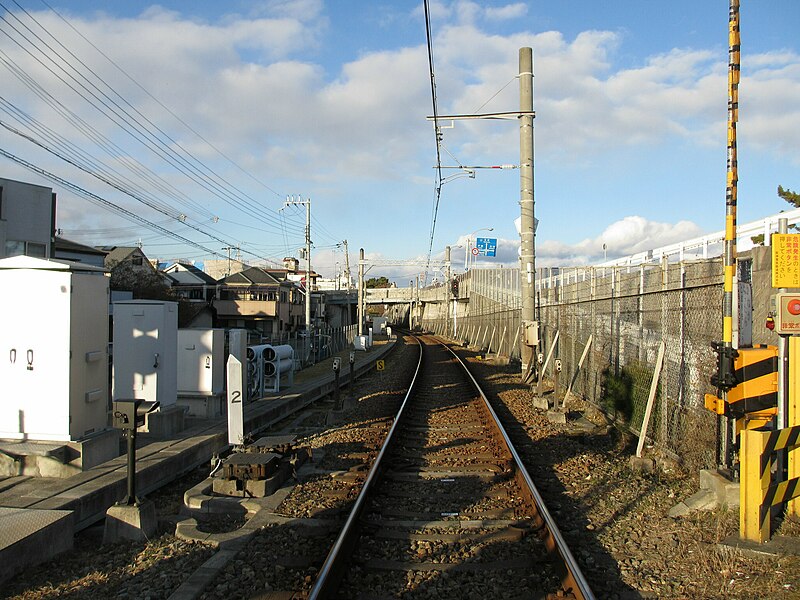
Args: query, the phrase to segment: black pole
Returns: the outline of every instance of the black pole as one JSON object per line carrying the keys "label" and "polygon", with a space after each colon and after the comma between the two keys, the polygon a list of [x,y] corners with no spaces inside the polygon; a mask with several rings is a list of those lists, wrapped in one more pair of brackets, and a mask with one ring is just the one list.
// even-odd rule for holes
{"label": "black pole", "polygon": [[127,431],[127,447],[128,451],[127,456],[127,497],[125,502],[128,506],[132,506],[136,504],[135,476],[136,444],[136,429],[132,429]]}
{"label": "black pole", "polygon": [[352,395],[353,388],[354,382],[354,362],[350,362],[350,374],[348,384],[348,392]]}
{"label": "black pole", "polygon": [[335,390],[334,394],[335,402],[335,410],[341,410],[342,406],[340,390],[340,373],[338,369],[334,372],[335,376]]}

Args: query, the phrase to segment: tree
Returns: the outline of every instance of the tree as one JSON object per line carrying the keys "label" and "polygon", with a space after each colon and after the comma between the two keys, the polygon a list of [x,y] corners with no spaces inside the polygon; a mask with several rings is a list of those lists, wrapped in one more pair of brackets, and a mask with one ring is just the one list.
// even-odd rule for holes
{"label": "tree", "polygon": [[[784,189],[781,185],[778,185],[777,190],[777,195],[795,208],[800,208],[800,194],[788,189]],[[765,241],[764,233],[755,236],[751,236],[751,240],[753,244],[763,246]],[[789,229],[798,229],[796,225],[791,225]]]}
{"label": "tree", "polygon": [[109,266],[111,271],[110,288],[116,290],[131,291],[135,299],[167,300],[175,300],[174,295],[161,274],[154,269],[145,269],[135,266],[130,261],[123,261]]}
{"label": "tree", "polygon": [[371,278],[367,279],[365,283],[365,287],[369,289],[378,288],[387,288],[391,287],[390,281],[385,277],[380,277],[378,278]]}
{"label": "tree", "polygon": [[794,192],[788,189],[784,189],[779,184],[777,191],[778,196],[785,200],[787,203],[791,204],[796,208],[800,208],[800,194]]}

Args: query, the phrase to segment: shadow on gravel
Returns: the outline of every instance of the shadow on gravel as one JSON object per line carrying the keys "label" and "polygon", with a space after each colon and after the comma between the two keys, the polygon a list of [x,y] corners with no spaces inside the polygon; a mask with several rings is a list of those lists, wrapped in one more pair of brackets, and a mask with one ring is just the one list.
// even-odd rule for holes
{"label": "shadow on gravel", "polygon": [[[469,362],[468,366],[477,380],[488,382],[493,388],[493,393],[487,394],[524,462],[533,480],[543,497],[551,514],[556,520],[563,536],[580,566],[596,597],[617,600],[634,600],[642,597],[639,591],[626,584],[622,579],[618,563],[598,540],[598,535],[612,522],[631,508],[631,502],[600,526],[589,522],[585,515],[590,508],[582,499],[570,495],[556,472],[556,466],[572,458],[577,457],[589,451],[604,453],[614,451],[618,446],[615,430],[603,435],[554,435],[534,440],[529,439],[526,428],[529,424],[521,422],[498,398],[499,393],[515,391],[525,393],[524,387],[518,382],[504,380],[512,372],[510,367],[499,367],[486,365],[476,362]],[[610,492],[615,487],[612,481],[597,489],[591,489],[591,497]],[[462,358],[472,358],[477,354],[463,349],[456,349]]]}

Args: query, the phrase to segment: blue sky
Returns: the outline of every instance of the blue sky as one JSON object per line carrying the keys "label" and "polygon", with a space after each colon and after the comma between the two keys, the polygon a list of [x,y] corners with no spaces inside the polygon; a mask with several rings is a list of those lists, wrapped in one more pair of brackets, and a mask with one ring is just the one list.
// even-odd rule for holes
{"label": "blue sky", "polygon": [[[58,223],[66,237],[89,244],[129,244],[141,238],[148,257],[206,259],[228,245],[241,245],[247,259],[293,255],[302,244],[303,211],[293,206],[280,211],[288,194],[312,199],[315,266],[327,276],[345,259],[335,244],[347,238],[353,263],[361,246],[372,258],[411,259],[428,255],[434,195],[435,136],[425,117],[432,113],[421,3],[311,0],[247,2],[46,1],[87,39],[81,38],[40,0],[16,0],[38,23],[5,0],[0,50],[39,84],[119,147],[113,159],[36,97],[4,65],[4,100],[52,128],[87,154],[125,173],[132,190],[147,191],[164,212],[153,210],[4,129],[0,131],[0,147],[203,246],[199,250],[129,222],[3,158],[1,176],[50,185],[59,193]],[[621,1],[610,3],[565,0],[557,2],[432,2],[431,15],[439,113],[493,111],[518,109],[517,59],[519,46],[533,46],[535,63],[537,264],[583,264],[602,260],[604,243],[610,258],[723,229],[725,199],[728,1]],[[743,1],[739,142],[739,221],[745,222],[777,212],[785,206],[775,193],[777,185],[799,189],[800,57],[796,34],[800,5],[796,0]],[[80,60],[171,139],[224,182],[227,200],[150,151],[56,79],[14,42],[22,28],[15,16],[45,37],[40,25],[69,49],[71,65]],[[433,245],[435,255],[449,244],[461,258],[467,234],[490,226],[499,241],[497,262],[515,262],[519,190],[519,171],[478,171],[476,179],[458,178],[443,185]],[[487,165],[518,163],[517,122],[462,121],[444,132],[444,164]],[[118,153],[144,164],[146,174],[126,172]],[[406,281],[409,269],[372,269]],[[124,73],[88,44],[88,40],[114,61]],[[0,120],[22,129],[5,111]]]}

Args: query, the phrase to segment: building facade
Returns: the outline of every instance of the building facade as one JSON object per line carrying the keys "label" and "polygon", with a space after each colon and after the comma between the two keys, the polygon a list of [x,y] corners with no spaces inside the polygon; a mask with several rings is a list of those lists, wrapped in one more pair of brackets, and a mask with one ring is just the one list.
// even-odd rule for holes
{"label": "building facade", "polygon": [[51,188],[0,178],[0,258],[23,255],[41,258],[48,258],[52,256],[53,238],[55,229],[56,207],[56,197]]}

